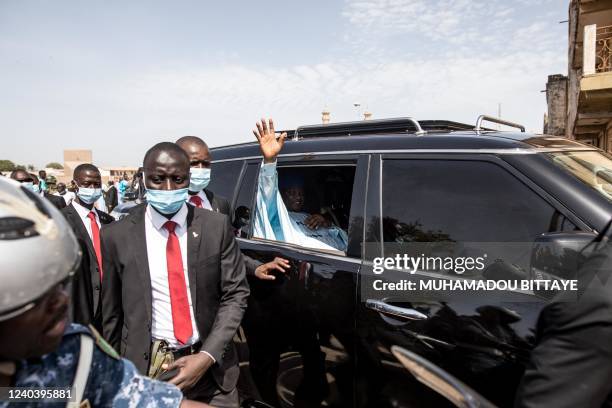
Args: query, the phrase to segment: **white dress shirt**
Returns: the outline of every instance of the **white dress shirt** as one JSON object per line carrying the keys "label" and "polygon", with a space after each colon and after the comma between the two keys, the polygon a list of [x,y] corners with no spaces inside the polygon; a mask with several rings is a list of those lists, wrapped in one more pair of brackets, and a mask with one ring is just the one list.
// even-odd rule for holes
{"label": "white dress shirt", "polygon": [[[152,326],[151,333],[153,339],[167,341],[170,347],[179,348],[196,343],[200,339],[194,314],[194,307],[192,302],[188,272],[187,235],[187,206],[183,205],[179,211],[169,220],[151,207],[151,205],[147,205],[145,219],[145,225],[146,243],[152,291]],[[192,335],[186,344],[181,344],[176,338],[174,333],[166,257],[166,251],[168,236],[168,231],[163,225],[168,221],[176,222],[175,233],[178,239],[181,252],[182,261],[192,325]],[[208,352],[201,350],[205,353],[215,360]]]}
{"label": "white dress shirt", "polygon": [[73,200],[74,200],[75,196],[75,194],[74,193],[70,191],[66,191],[64,195],[58,193],[54,193],[54,195],[58,196],[63,198],[66,204],[66,206],[70,205]]}
{"label": "white dress shirt", "polygon": [[91,241],[93,242],[93,239],[91,227],[91,220],[88,215],[93,210],[95,215],[95,219],[99,229],[101,228],[101,224],[97,212],[94,207],[90,210],[75,201],[71,201],[73,206],[79,215],[87,231]]}
{"label": "white dress shirt", "polygon": [[[212,206],[205,193],[203,189],[201,191],[194,195],[199,197],[200,197],[202,201],[202,208],[207,209],[212,211],[213,210]],[[189,201],[193,195],[188,195],[187,202],[192,205],[194,204]]]}
{"label": "white dress shirt", "polygon": [[94,203],[94,206],[99,210],[108,213],[108,209],[103,195]]}

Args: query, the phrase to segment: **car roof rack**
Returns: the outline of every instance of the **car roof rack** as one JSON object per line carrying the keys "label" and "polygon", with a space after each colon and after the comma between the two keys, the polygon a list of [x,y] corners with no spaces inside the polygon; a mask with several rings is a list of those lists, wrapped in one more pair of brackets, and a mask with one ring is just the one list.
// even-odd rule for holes
{"label": "car roof rack", "polygon": [[498,118],[492,116],[484,115],[480,115],[477,119],[475,128],[473,129],[478,132],[485,130],[492,130],[490,129],[482,128],[482,122],[485,121],[501,124],[503,125],[520,129],[523,134],[525,132],[525,128],[523,125],[509,121]]}
{"label": "car roof rack", "polygon": [[462,130],[473,130],[473,126],[457,122],[442,120],[430,120],[418,121],[411,117],[401,117],[388,119],[366,120],[347,122],[330,123],[326,124],[301,126],[293,130],[287,130],[287,137],[293,140],[308,138],[343,136],[348,136],[362,134],[385,133],[413,133],[418,136],[423,135],[429,132],[444,132]]}

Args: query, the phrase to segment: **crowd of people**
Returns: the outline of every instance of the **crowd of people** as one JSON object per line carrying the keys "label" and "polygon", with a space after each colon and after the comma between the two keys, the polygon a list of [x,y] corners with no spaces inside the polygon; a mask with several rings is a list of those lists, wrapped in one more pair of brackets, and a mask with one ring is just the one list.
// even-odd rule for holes
{"label": "crowd of people", "polygon": [[[100,372],[81,389],[80,398],[97,407],[124,399],[143,402],[161,395],[171,406],[173,401],[188,404],[197,401],[220,407],[235,407],[240,404],[236,387],[240,371],[233,339],[241,323],[249,294],[247,274],[262,280],[274,280],[273,271],[283,273],[290,267],[288,261],[279,257],[265,264],[240,253],[229,217],[230,207],[228,201],[207,188],[211,177],[211,155],[206,143],[197,136],[185,136],[174,142],[158,143],[146,152],[136,185],[142,180],[147,199],[132,207],[128,216],[117,222],[109,213],[121,200],[130,185],[126,176],[115,186],[112,180],[104,192],[100,170],[90,162],[75,167],[71,186],[58,182],[56,194],[49,193],[44,170],[39,177],[24,170],[15,170],[9,175],[29,197],[11,208],[24,218],[54,255],[41,259],[59,259],[53,272],[45,266],[12,280],[11,286],[3,288],[0,306],[0,334],[4,345],[8,331],[21,330],[30,344],[7,346],[14,363],[3,363],[0,385],[60,387],[67,381],[73,386],[79,377],[70,378],[75,366],[51,367],[63,355],[84,353],[82,338],[94,338],[96,346],[89,358],[119,376],[101,393],[94,390],[112,376]],[[271,121],[260,127],[262,146],[272,146],[278,155],[286,134],[277,139]],[[33,285],[28,279],[44,276],[39,292],[18,300],[8,296],[8,290]],[[48,215],[59,236],[41,232],[40,217]],[[311,228],[337,230],[316,217],[307,221]],[[42,357],[36,364],[17,364],[32,357]],[[51,369],[65,372],[52,378],[44,374]],[[2,183],[2,189],[16,196],[17,192]],[[56,207],[62,216],[48,210],[49,205]],[[275,225],[271,229],[281,234],[283,226]],[[127,389],[139,392],[126,396]],[[126,360],[112,361],[118,355]],[[32,200],[31,193],[41,201]]]}
{"label": "crowd of people", "polygon": [[[145,152],[142,166],[131,184],[126,176],[116,186],[110,181],[104,195],[100,170],[90,162],[75,167],[71,187],[59,182],[56,195],[48,192],[44,170],[38,175],[15,169],[9,176],[14,181],[0,180],[0,260],[0,280],[4,281],[0,291],[0,387],[38,387],[71,389],[75,400],[85,406],[196,406],[239,407],[237,385],[240,373],[238,355],[233,340],[244,315],[250,291],[246,276],[263,281],[275,280],[274,273],[285,273],[291,266],[286,259],[276,258],[266,264],[242,253],[235,239],[236,230],[230,221],[230,203],[209,189],[212,158],[206,142],[196,136],[185,136],[174,142],[157,143]],[[272,121],[260,121],[255,132],[263,157],[258,186],[255,235],[317,248],[345,250],[347,233],[320,214],[309,214],[303,211],[304,191],[299,179],[279,187],[275,161],[283,146],[286,134],[276,135]],[[129,188],[146,191],[146,200],[130,208],[129,215],[117,221],[109,214]],[[541,380],[547,362],[530,366],[524,381],[543,388],[553,382]],[[568,342],[537,350],[548,360],[557,361],[546,354],[566,350]],[[542,394],[528,394],[535,386],[522,387],[523,406],[530,406],[527,396],[536,401]],[[567,366],[563,360],[558,365],[569,371],[579,364]],[[611,364],[599,371],[609,377]],[[604,400],[610,387],[600,386]],[[610,263],[610,253],[597,265]],[[10,404],[0,400],[0,408]],[[607,346],[605,357],[612,355]],[[611,319],[601,316],[605,324]]]}
{"label": "crowd of people", "polygon": [[[45,170],[40,170],[37,175],[34,173],[30,173],[24,169],[16,169],[10,173],[10,178],[17,180],[33,192],[49,200],[54,206],[60,210],[70,205],[76,197],[76,193],[78,190],[77,182],[73,179],[67,186],[64,182],[51,183],[48,177]],[[128,175],[124,174],[119,180],[109,180],[108,183],[101,183],[101,194],[94,204],[95,208],[104,212],[110,213],[116,207],[126,201],[126,193],[134,190],[134,186],[137,182],[137,178],[135,175],[130,182]]]}

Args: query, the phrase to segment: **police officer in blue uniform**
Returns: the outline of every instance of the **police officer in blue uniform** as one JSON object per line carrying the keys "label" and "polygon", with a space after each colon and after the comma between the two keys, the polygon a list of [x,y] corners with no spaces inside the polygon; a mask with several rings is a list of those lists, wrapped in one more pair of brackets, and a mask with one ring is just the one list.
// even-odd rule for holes
{"label": "police officer in blue uniform", "polygon": [[[131,362],[121,358],[93,329],[69,323],[67,287],[80,259],[79,248],[71,230],[62,216],[51,204],[11,180],[0,178],[0,391],[0,408],[12,406],[135,407],[202,407],[206,404],[184,400],[181,391],[174,385],[152,380],[139,374]],[[26,394],[22,387],[31,388]]]}

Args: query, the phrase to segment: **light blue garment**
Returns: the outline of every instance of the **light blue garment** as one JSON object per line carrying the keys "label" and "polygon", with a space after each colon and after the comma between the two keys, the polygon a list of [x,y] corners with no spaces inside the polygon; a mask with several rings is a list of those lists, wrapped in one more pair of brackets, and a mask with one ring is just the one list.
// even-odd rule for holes
{"label": "light blue garment", "polygon": [[163,190],[147,189],[147,202],[162,214],[173,214],[177,212],[185,202],[188,196],[188,188],[181,188],[183,189],[169,190]]}
{"label": "light blue garment", "polygon": [[129,186],[129,183],[125,180],[120,180],[117,187],[118,197],[118,203],[120,204],[124,202],[124,196],[126,191]]}
{"label": "light blue garment", "polygon": [[261,238],[286,242],[312,248],[346,251],[348,241],[348,237],[345,231],[335,226],[328,228],[321,227],[314,230],[307,227],[304,223],[309,214],[301,212],[291,212],[287,210],[278,188],[278,174],[276,170],[276,163],[262,164],[258,180],[257,207],[255,217],[254,236]]}
{"label": "light blue garment", "polygon": [[87,204],[92,204],[100,198],[102,194],[102,188],[90,188],[82,187],[78,186],[77,195],[81,201]]}
{"label": "light blue garment", "polygon": [[211,176],[211,168],[205,168],[191,167],[190,170],[190,184],[189,191],[198,193],[208,186]]}
{"label": "light blue garment", "polygon": [[39,192],[39,190],[38,185],[34,185],[33,182],[24,182],[20,184],[25,188],[36,194],[40,193]]}

